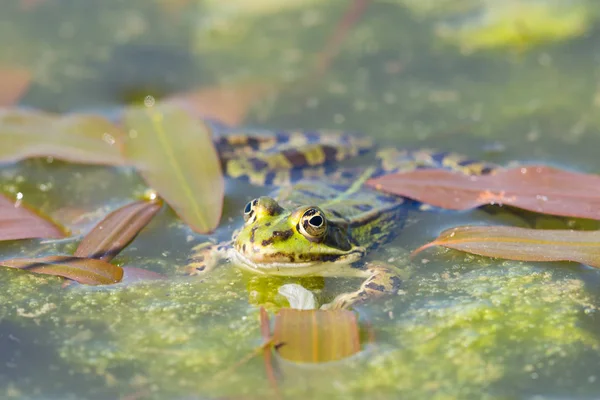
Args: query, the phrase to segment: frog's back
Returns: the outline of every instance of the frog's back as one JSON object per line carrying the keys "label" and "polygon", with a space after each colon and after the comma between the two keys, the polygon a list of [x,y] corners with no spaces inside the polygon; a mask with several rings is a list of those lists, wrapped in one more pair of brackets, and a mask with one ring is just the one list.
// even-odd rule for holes
{"label": "frog's back", "polygon": [[324,180],[303,180],[293,185],[279,190],[275,195],[282,206],[289,209],[307,205],[316,205],[324,211],[328,219],[337,223],[347,225],[355,241],[366,247],[373,247],[391,238],[393,233],[399,231],[404,223],[406,214],[410,207],[410,200],[376,191],[365,186],[353,190],[351,182],[341,183]]}

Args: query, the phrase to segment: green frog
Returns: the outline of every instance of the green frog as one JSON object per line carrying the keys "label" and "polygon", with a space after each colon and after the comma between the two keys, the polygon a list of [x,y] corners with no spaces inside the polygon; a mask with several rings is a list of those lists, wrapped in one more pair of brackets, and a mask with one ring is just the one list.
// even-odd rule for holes
{"label": "green frog", "polygon": [[[328,168],[327,163],[360,154],[371,145],[365,140],[342,134],[304,134],[296,131],[294,140],[283,138],[284,148],[276,148],[282,139],[261,139],[241,134],[224,136],[222,148],[230,146],[230,164],[224,169],[233,177],[246,176],[248,181],[259,184],[273,183],[281,187],[270,196],[264,196],[248,201],[243,210],[244,223],[233,235],[230,241],[210,246],[201,245],[196,247],[186,270],[193,274],[205,274],[225,260],[239,267],[257,274],[287,276],[353,277],[364,279],[358,290],[340,294],[322,308],[348,308],[362,301],[397,292],[402,282],[400,271],[394,266],[381,262],[363,262],[365,254],[393,238],[401,229],[407,212],[415,202],[371,189],[362,185],[366,179],[380,174],[427,167],[443,167],[471,174],[490,173],[494,165],[471,161],[455,153],[442,153],[429,150],[405,151],[386,149],[378,153],[379,164],[377,168],[358,169]],[[261,151],[257,143],[268,143]],[[255,143],[252,150],[247,148],[247,143]],[[294,147],[287,147],[291,141]]]}

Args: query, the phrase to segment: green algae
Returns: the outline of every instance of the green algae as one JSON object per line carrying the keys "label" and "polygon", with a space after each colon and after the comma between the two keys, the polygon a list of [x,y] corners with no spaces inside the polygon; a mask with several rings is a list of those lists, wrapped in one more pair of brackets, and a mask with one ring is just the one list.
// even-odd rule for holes
{"label": "green algae", "polygon": [[[291,398],[301,398],[310,393],[323,397],[328,394],[356,398],[368,394],[383,398],[398,392],[407,398],[466,398],[481,393],[483,398],[498,398],[511,390],[494,391],[505,382],[526,387],[532,376],[551,376],[584,353],[598,357],[598,338],[581,324],[585,317],[596,312],[595,303],[586,293],[583,282],[570,273],[516,263],[491,264],[483,259],[468,257],[472,261],[431,273],[430,265],[419,268],[416,279],[408,280],[400,297],[360,308],[359,316],[373,327],[377,340],[358,356],[339,363],[303,367],[279,361],[284,378],[281,388]],[[223,267],[207,279],[186,278],[94,289],[81,286],[59,290],[59,279],[31,275],[16,271],[7,271],[0,290],[1,318],[25,325],[32,321],[47,333],[46,344],[55,348],[58,356],[75,370],[103,378],[109,387],[120,392],[145,391],[158,397],[200,393],[216,396],[269,395],[271,391],[259,356],[234,369],[236,363],[252,353],[261,343],[257,307],[248,305],[248,295],[240,272]]]}
{"label": "green algae", "polygon": [[506,47],[512,49],[524,50],[545,42],[556,42],[583,35],[590,29],[592,16],[589,12],[584,1],[530,1],[508,0],[503,2],[481,1],[481,17],[477,22],[470,21],[456,27],[445,24],[440,24],[436,32],[441,38],[459,46],[463,52],[468,53],[479,50]]}

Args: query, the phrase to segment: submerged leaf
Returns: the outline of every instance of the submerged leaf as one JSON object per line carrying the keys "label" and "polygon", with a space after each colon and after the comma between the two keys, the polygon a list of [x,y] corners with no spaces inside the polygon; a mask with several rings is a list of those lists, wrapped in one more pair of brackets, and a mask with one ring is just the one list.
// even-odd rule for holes
{"label": "submerged leaf", "polygon": [[367,181],[367,185],[383,191],[410,198],[439,207],[456,210],[464,210],[487,204],[512,206],[536,212],[564,216],[595,219],[600,219],[600,176],[566,171],[550,167],[533,165],[501,170],[493,174],[477,176],[471,176],[446,170],[434,169],[425,169],[388,175]]}
{"label": "submerged leaf", "polygon": [[61,238],[65,236],[64,230],[60,227],[45,217],[43,217],[31,210],[19,201],[16,203],[1,195],[0,196],[0,240],[12,240],[34,238]]}
{"label": "submerged leaf", "polygon": [[484,256],[526,261],[573,261],[600,268],[600,231],[548,230],[532,229],[504,226],[460,226],[443,231],[435,240],[419,248],[412,253],[413,256],[427,248],[438,245]]}
{"label": "submerged leaf", "polygon": [[19,102],[19,101],[30,85],[31,79],[31,73],[25,69],[0,67],[0,88],[3,88],[0,92],[0,107],[11,106]]}
{"label": "submerged leaf", "polygon": [[55,158],[73,162],[89,164],[124,165],[124,160],[118,149],[122,135],[121,131],[106,119],[102,117],[94,115],[74,114],[61,116],[39,111],[28,111],[16,109],[7,110],[0,110],[0,162],[15,162],[25,158],[50,156]]}
{"label": "submerged leaf", "polygon": [[144,200],[131,203],[112,212],[96,225],[92,231],[88,233],[79,245],[74,254],[77,257],[90,258],[99,259],[108,262],[121,252],[152,219],[162,206],[162,201],[158,200],[150,201],[142,201]]}
{"label": "submerged leaf", "polygon": [[301,310],[285,308],[280,310],[276,316],[273,340],[281,357],[291,361],[303,363],[315,363],[339,360],[352,355],[360,351],[359,329],[356,316],[353,312],[346,310]]}
{"label": "submerged leaf", "polygon": [[158,192],[161,196],[192,229],[200,233],[206,233],[215,229],[220,221],[224,192],[224,185],[219,158],[212,141],[209,129],[203,122],[192,117],[180,107],[164,104],[150,109],[131,108],[126,111],[125,122],[130,134],[125,146],[125,154],[135,165],[138,171],[149,185]]}
{"label": "submerged leaf", "polygon": [[140,281],[159,280],[167,279],[167,276],[156,272],[140,268],[134,267],[126,266],[122,267],[123,273],[122,283],[128,284]]}
{"label": "submerged leaf", "polygon": [[73,280],[82,284],[93,285],[101,285],[112,284],[120,282],[123,276],[123,272],[122,268],[100,260],[89,259],[71,256],[48,256],[36,258],[21,258],[5,260],[0,260],[0,266],[21,269],[36,273],[59,276]]}

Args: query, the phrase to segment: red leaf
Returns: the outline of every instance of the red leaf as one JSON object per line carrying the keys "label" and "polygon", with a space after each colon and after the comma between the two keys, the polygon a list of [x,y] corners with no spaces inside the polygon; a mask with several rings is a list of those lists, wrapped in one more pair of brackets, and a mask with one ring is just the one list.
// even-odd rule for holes
{"label": "red leaf", "polygon": [[65,236],[65,231],[46,217],[41,216],[20,202],[21,201],[14,202],[5,197],[0,194],[0,240],[10,240],[34,238],[61,238]]}
{"label": "red leaf", "polygon": [[427,248],[438,245],[484,256],[526,261],[574,261],[600,268],[600,231],[548,230],[541,230],[504,226],[460,226],[443,231],[435,240],[415,250],[412,254],[413,256]]}
{"label": "red leaf", "polygon": [[38,258],[26,258],[3,260],[0,261],[0,265],[12,268],[23,269],[31,272],[59,276],[70,279],[83,284],[92,285],[114,284],[122,280],[123,274],[123,270],[119,267],[100,260],[89,259],[70,256],[47,256]]}
{"label": "red leaf", "polygon": [[456,210],[464,210],[487,204],[512,206],[540,213],[582,218],[600,219],[600,176],[566,171],[550,167],[533,165],[501,170],[491,175],[471,176],[446,170],[434,169],[425,169],[388,175],[367,181],[367,185],[383,191],[410,198],[439,207]]}
{"label": "red leaf", "polygon": [[238,126],[243,123],[252,105],[257,101],[273,91],[273,86],[265,84],[240,84],[242,85],[227,87],[212,87],[202,88],[192,92],[180,94],[172,97],[166,101],[184,106],[188,111],[201,118],[215,119],[228,125],[233,126]]}
{"label": "red leaf", "polygon": [[99,259],[108,262],[121,252],[138,234],[152,219],[162,206],[162,201],[158,200],[152,201],[145,201],[144,200],[131,203],[112,212],[96,225],[92,231],[88,233],[79,245],[74,254],[78,257]]}
{"label": "red leaf", "polygon": [[0,107],[12,106],[18,102],[30,86],[31,78],[30,72],[24,69],[0,67],[0,89]]}

